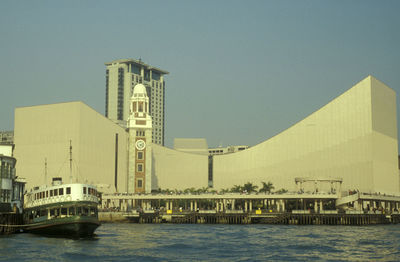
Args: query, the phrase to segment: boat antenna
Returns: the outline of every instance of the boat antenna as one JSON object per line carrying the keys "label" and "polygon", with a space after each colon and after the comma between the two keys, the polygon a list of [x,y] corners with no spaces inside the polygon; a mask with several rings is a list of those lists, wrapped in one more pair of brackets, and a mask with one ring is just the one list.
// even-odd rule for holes
{"label": "boat antenna", "polygon": [[45,158],[45,179],[44,183],[46,186],[47,180],[47,158]]}
{"label": "boat antenna", "polygon": [[72,183],[72,140],[70,140],[70,149],[69,147],[70,151],[70,160],[69,158],[70,162],[70,183]]}

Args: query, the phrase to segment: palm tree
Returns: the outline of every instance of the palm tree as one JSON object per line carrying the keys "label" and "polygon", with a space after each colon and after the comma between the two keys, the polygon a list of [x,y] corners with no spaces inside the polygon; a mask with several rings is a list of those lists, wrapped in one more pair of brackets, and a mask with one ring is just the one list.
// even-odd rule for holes
{"label": "palm tree", "polygon": [[188,193],[192,194],[196,192],[196,190],[193,186],[192,188],[186,188],[183,192],[183,193],[188,194]]}
{"label": "palm tree", "polygon": [[196,191],[198,194],[207,193],[208,191],[208,187],[204,187],[202,188],[196,190]]}
{"label": "palm tree", "polygon": [[243,192],[243,190],[242,186],[238,185],[233,185],[235,186],[231,188],[230,191],[230,192],[235,193],[239,193]]}
{"label": "palm tree", "polygon": [[262,188],[260,188],[259,192],[262,193],[271,193],[271,192],[274,188],[273,184],[269,181],[268,183],[264,182],[262,182]]}
{"label": "palm tree", "polygon": [[278,194],[283,194],[288,192],[288,190],[283,188],[281,189],[280,189],[274,193]]}
{"label": "palm tree", "polygon": [[229,193],[230,191],[230,189],[228,188],[224,189],[221,189],[220,192],[222,194]]}
{"label": "palm tree", "polygon": [[248,182],[245,185],[244,183],[243,190],[244,191],[246,191],[248,193],[256,192],[258,187],[257,185],[253,185],[252,183]]}

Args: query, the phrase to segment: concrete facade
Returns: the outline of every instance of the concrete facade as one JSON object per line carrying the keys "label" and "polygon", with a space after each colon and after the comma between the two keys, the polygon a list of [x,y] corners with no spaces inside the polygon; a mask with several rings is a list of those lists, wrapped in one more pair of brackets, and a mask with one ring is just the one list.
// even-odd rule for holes
{"label": "concrete facade", "polygon": [[174,141],[174,150],[180,151],[188,153],[197,154],[208,155],[208,147],[206,139],[202,138],[175,138]]}
{"label": "concrete facade", "polygon": [[236,184],[241,185],[249,181],[260,186],[262,181],[271,181],[276,188],[285,188],[289,190],[295,190],[294,181],[296,177],[336,178],[343,178],[342,190],[355,189],[365,192],[374,192],[399,193],[398,150],[396,112],[396,96],[394,91],[373,77],[369,76],[319,110],[286,130],[266,141],[241,152],[218,156],[214,156],[214,179],[213,184],[216,189],[229,188]]}
{"label": "concrete facade", "polygon": [[152,188],[155,189],[184,189],[193,187],[196,188],[208,187],[208,155],[192,154],[171,149],[157,145],[153,145],[152,150],[153,150],[152,165]]}
{"label": "concrete facade", "polygon": [[[184,151],[176,150],[153,144],[146,154],[146,165],[151,171],[151,190],[170,189],[202,188],[212,184],[215,189],[220,190],[250,182],[261,187],[261,182],[272,182],[276,190],[282,188],[296,192],[295,178],[326,179],[342,179],[342,191],[353,190],[369,193],[399,194],[400,189],[396,111],[396,93],[374,77],[369,76],[335,99],[303,120],[277,135],[259,144],[244,150],[228,154],[208,156],[210,154],[189,153],[187,147],[181,147]],[[98,189],[104,192],[116,190],[120,192],[128,192],[128,180],[128,164],[132,156],[137,156],[137,152],[128,151],[129,140],[137,142],[136,130],[131,135],[124,129],[80,102],[17,108],[15,112],[15,156],[18,161],[17,169],[19,176],[27,179],[27,188],[44,182],[44,162],[47,157],[48,169],[48,184],[52,176],[62,176],[64,181],[68,181],[69,176],[68,159],[69,140],[72,140],[74,160],[79,168],[78,178],[86,182],[104,186],[108,190]],[[330,185],[325,189],[320,190],[329,192]]]}
{"label": "concrete facade", "polygon": [[[15,113],[15,126],[14,135],[15,147],[14,156],[18,160],[17,167],[18,176],[27,179],[27,189],[46,183],[51,184],[52,177],[62,177],[67,184],[70,180],[69,155],[69,144],[72,140],[73,176],[73,181],[86,182],[98,185],[99,189],[105,192],[115,192],[115,187],[122,192],[126,191],[127,163],[127,144],[128,138],[125,129],[117,125],[94,110],[81,102],[64,103],[16,108]],[[45,178],[45,160],[47,164],[47,178]]]}

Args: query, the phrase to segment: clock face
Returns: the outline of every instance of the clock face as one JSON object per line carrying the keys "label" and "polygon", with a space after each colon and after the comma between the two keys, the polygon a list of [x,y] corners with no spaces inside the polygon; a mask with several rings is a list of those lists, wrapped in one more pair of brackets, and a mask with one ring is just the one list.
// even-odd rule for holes
{"label": "clock face", "polygon": [[145,141],[141,140],[137,140],[135,145],[138,150],[143,150],[145,147],[146,146]]}

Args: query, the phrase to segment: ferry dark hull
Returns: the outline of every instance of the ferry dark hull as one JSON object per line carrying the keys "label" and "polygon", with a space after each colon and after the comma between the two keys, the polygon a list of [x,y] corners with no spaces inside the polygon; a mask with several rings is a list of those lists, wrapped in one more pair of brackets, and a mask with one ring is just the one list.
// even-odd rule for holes
{"label": "ferry dark hull", "polygon": [[69,219],[71,218],[61,218],[57,219],[48,220],[28,225],[24,229],[25,232],[49,236],[55,236],[77,238],[83,238],[92,237],[95,231],[100,225],[97,219],[89,218]]}

